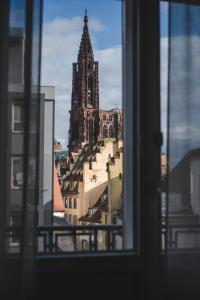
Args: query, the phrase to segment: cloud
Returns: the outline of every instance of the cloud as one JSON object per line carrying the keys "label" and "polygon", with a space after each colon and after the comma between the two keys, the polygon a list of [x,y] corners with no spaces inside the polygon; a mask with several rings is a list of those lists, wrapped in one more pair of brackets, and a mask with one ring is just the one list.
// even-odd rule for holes
{"label": "cloud", "polygon": [[[200,70],[200,59],[199,55],[200,51],[200,36],[190,35],[192,36],[177,36],[171,37],[170,46],[170,81],[169,92],[170,110],[169,119],[170,129],[169,134],[170,160],[173,165],[183,158],[186,153],[192,149],[200,147],[200,131],[199,127],[200,105],[200,90],[199,86]],[[161,41],[161,95],[162,103],[161,110],[163,131],[166,132],[167,101],[168,95],[167,97],[168,58],[167,54],[168,44],[168,39],[164,37]]]}
{"label": "cloud", "polygon": [[[75,17],[70,19],[62,18],[57,18],[50,22],[44,24],[43,32],[42,53],[42,84],[55,86],[56,99],[55,104],[55,136],[59,139],[68,139],[69,115],[68,111],[70,110],[71,102],[72,76],[72,63],[77,61],[77,56],[82,32],[83,22],[81,17]],[[107,29],[98,19],[91,19],[89,21],[89,25],[95,59],[95,60],[99,61],[99,78],[100,100],[100,108],[109,109],[116,106],[120,107],[122,102],[121,95],[122,91],[121,64],[121,46],[112,47],[112,48],[98,50],[97,44],[101,42],[96,40],[96,33]]]}
{"label": "cloud", "polygon": [[109,109],[117,106],[121,108],[122,102],[122,50],[120,46],[119,47],[111,48],[103,50],[96,50],[96,58],[99,62],[99,71],[100,91],[100,108],[105,109]]}
{"label": "cloud", "polygon": [[[200,70],[200,36],[176,36],[171,38],[170,93],[170,150],[172,162],[175,162],[183,157],[191,148],[200,146],[199,122],[200,108],[200,90],[199,86]],[[55,122],[55,136],[65,144],[68,139],[69,112],[71,104],[72,72],[72,62],[76,62],[80,40],[82,33],[82,19],[78,17],[70,19],[58,18],[44,25],[43,36],[42,61],[42,84],[47,85],[54,85],[56,89]],[[98,43],[101,42],[96,40],[96,33],[107,29],[103,25],[98,19],[90,19],[89,24],[95,58],[99,62],[100,108],[108,109],[116,106],[120,107],[122,99],[122,54],[120,45],[106,49],[98,50]],[[162,131],[164,135],[165,150],[166,148],[167,124],[168,78],[168,37],[161,38],[161,113]]]}

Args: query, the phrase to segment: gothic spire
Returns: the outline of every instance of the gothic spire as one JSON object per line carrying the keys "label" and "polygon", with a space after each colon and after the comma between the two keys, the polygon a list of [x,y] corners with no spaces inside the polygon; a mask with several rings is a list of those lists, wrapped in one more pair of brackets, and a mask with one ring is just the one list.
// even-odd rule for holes
{"label": "gothic spire", "polygon": [[71,109],[70,116],[69,143],[69,150],[80,146],[82,142],[93,142],[98,140],[99,130],[99,78],[98,80],[99,73],[98,62],[94,61],[94,57],[89,33],[88,22],[87,10],[85,10],[85,14],[83,20],[83,30],[80,45],[78,56],[78,61],[73,64],[72,87]]}
{"label": "gothic spire", "polygon": [[78,58],[79,63],[80,62],[82,58],[87,59],[89,52],[90,54],[90,55],[93,59],[93,52],[90,37],[88,25],[88,22],[87,9],[85,9],[84,23],[83,27],[83,31],[81,40],[79,49]]}
{"label": "gothic spire", "polygon": [[84,23],[87,23],[88,22],[87,9],[85,9]]}

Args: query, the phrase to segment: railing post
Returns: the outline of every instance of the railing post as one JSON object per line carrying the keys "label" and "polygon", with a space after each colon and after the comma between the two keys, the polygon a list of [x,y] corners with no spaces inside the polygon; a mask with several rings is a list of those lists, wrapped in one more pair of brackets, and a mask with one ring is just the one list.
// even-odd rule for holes
{"label": "railing post", "polygon": [[53,230],[52,227],[49,231],[49,252],[52,253],[53,253],[53,251],[54,245],[52,244],[54,244],[53,239]]}

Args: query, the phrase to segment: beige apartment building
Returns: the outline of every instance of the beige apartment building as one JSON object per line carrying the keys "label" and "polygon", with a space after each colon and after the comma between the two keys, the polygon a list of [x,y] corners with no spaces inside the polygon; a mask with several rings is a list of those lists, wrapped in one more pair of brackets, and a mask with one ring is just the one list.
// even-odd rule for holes
{"label": "beige apartment building", "polygon": [[114,142],[112,141],[105,142],[101,141],[94,145],[91,149],[89,144],[83,146],[77,153],[73,153],[69,159],[68,166],[69,170],[66,171],[66,175],[63,181],[62,192],[65,208],[65,214],[66,218],[70,224],[78,224],[79,220],[82,216],[86,215],[90,207],[94,205],[100,197],[104,191],[108,184],[108,180],[107,163],[109,162],[110,158],[114,156]]}

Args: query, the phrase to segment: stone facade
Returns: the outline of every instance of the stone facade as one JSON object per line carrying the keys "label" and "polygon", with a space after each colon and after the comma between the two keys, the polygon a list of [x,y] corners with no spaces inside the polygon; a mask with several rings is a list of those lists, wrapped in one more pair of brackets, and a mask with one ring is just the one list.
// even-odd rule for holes
{"label": "stone facade", "polygon": [[93,206],[102,194],[108,184],[108,180],[107,165],[111,156],[112,158],[114,154],[114,149],[112,141],[106,143],[102,142],[98,142],[91,150],[90,145],[86,144],[76,153],[72,153],[71,160],[69,157],[68,166],[68,170],[66,171],[66,175],[63,182],[62,191],[64,201],[65,205],[65,212],[67,219],[69,223],[74,224],[75,219],[78,223],[79,218],[83,216],[87,213],[89,208]]}
{"label": "stone facade", "polygon": [[117,108],[108,111],[104,110],[100,110],[99,112],[100,120],[100,126],[99,137],[100,139],[107,138],[113,138],[117,139],[122,138],[122,110],[121,110]]}
{"label": "stone facade", "polygon": [[[83,30],[77,61],[73,66],[72,92],[71,103],[68,154],[65,171],[60,182],[65,210],[65,217],[68,223],[72,225],[105,224],[112,224],[113,215],[120,217],[121,206],[122,178],[123,145],[122,140],[122,110],[117,108],[109,110],[99,109],[99,64],[95,61],[91,44],[88,26],[88,18],[85,14]],[[84,235],[77,240],[77,247],[84,248],[88,242]],[[105,242],[106,238],[105,233],[102,233],[100,244],[102,249],[106,247]]]}
{"label": "stone facade", "polygon": [[119,109],[114,109],[107,111],[103,110],[99,110],[99,64],[94,59],[93,51],[90,39],[88,24],[88,18],[85,14],[84,21],[83,31],[78,54],[77,62],[73,64],[72,92],[71,101],[70,121],[69,136],[69,142],[68,146],[70,151],[80,147],[83,142],[94,143],[106,137],[118,138],[122,138],[122,111]]}

